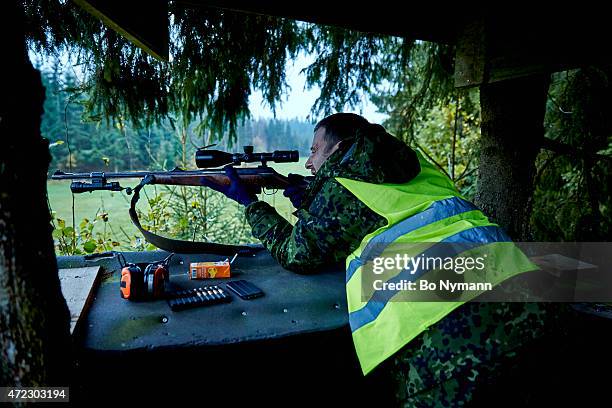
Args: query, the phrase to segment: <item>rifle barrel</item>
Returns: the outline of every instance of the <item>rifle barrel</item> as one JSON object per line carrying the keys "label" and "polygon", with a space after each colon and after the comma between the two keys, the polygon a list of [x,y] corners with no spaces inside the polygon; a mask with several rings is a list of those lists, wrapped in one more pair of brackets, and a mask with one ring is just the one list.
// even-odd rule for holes
{"label": "rifle barrel", "polygon": [[[148,175],[159,175],[170,176],[174,175],[178,176],[197,175],[213,175],[224,174],[224,170],[182,170],[160,171],[140,171],[118,172],[101,172],[79,173],[74,173],[59,171],[58,169],[50,178],[54,180],[65,180],[88,179],[98,177],[104,177],[107,179],[134,178],[142,178]],[[237,169],[239,174],[241,169]]]}

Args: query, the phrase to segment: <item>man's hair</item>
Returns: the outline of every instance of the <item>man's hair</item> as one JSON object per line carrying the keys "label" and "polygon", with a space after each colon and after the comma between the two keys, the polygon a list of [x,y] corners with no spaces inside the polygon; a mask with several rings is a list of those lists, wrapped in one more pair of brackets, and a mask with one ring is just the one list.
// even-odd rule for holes
{"label": "man's hair", "polygon": [[320,127],[325,129],[324,139],[327,145],[327,149],[329,149],[340,141],[353,138],[358,130],[366,127],[371,124],[366,119],[359,115],[351,113],[335,113],[323,119],[316,124],[314,129],[315,133]]}

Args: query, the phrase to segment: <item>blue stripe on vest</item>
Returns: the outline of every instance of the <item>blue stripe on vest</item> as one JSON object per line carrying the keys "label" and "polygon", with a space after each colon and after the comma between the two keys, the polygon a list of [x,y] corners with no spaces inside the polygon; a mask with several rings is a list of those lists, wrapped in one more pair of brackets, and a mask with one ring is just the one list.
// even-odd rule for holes
{"label": "blue stripe on vest", "polygon": [[351,260],[346,271],[346,281],[347,283],[359,267],[380,255],[388,244],[393,242],[403,235],[437,221],[477,209],[473,204],[459,197],[453,197],[434,202],[429,208],[410,217],[402,221],[380,234],[372,238],[364,249],[359,257]]}
{"label": "blue stripe on vest", "polygon": [[[470,249],[490,243],[497,242],[511,242],[510,238],[501,228],[494,226],[482,226],[468,229],[453,235],[434,245],[421,253],[426,257],[434,257],[438,256],[451,257]],[[382,311],[392,297],[400,291],[398,290],[381,290],[376,292],[364,307],[349,314],[349,321],[352,332],[375,320]],[[408,269],[403,270],[386,282],[395,283],[403,280],[410,281],[415,281],[428,271],[419,268],[413,273]],[[461,245],[454,246],[440,245],[442,243],[460,243]]]}

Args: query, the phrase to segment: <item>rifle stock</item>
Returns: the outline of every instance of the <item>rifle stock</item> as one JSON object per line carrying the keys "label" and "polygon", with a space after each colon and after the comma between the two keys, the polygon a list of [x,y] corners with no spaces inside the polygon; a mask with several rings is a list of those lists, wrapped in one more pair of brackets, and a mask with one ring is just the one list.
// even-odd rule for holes
{"label": "rifle stock", "polygon": [[[263,188],[278,189],[285,189],[289,184],[288,178],[278,173],[274,170],[270,168],[265,169],[243,169],[237,168],[237,173],[241,181],[247,186],[255,190]],[[221,186],[226,186],[230,184],[230,180],[223,172],[215,174],[189,174],[185,175],[173,174],[154,174],[154,180],[150,184],[184,185],[189,186],[205,186],[206,184],[203,179]]]}

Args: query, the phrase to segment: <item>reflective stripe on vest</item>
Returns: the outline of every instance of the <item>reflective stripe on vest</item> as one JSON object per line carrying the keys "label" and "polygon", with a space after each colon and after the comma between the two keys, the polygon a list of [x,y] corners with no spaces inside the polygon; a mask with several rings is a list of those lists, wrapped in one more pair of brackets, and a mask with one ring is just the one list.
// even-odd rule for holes
{"label": "reflective stripe on vest", "polygon": [[[469,202],[462,198],[449,179],[418,154],[422,172],[415,178],[406,184],[374,184],[342,178],[336,179],[372,210],[387,219],[387,225],[366,236],[359,247],[346,259],[346,283],[349,318],[353,339],[363,372],[366,374],[432,325],[461,305],[465,301],[431,302],[392,301],[399,291],[374,291],[368,299],[362,299],[361,277],[365,266],[392,244],[413,243],[426,243],[424,249],[417,255],[432,256],[454,256],[469,250],[487,251],[492,254],[490,269],[487,273],[487,282],[496,285],[510,277],[536,268],[514,244],[501,228],[489,221],[485,215]],[[415,271],[402,270],[385,281],[388,283],[417,280],[430,271],[419,269]],[[449,253],[448,243],[462,243],[456,253]]]}
{"label": "reflective stripe on vest", "polygon": [[370,239],[366,247],[359,258],[351,260],[346,270],[347,275],[346,280],[349,281],[358,267],[380,255],[380,244],[387,244],[396,241],[399,237],[439,220],[469,211],[478,210],[473,204],[459,197],[454,197],[447,199],[434,202],[429,208],[416,215],[408,218]]}

